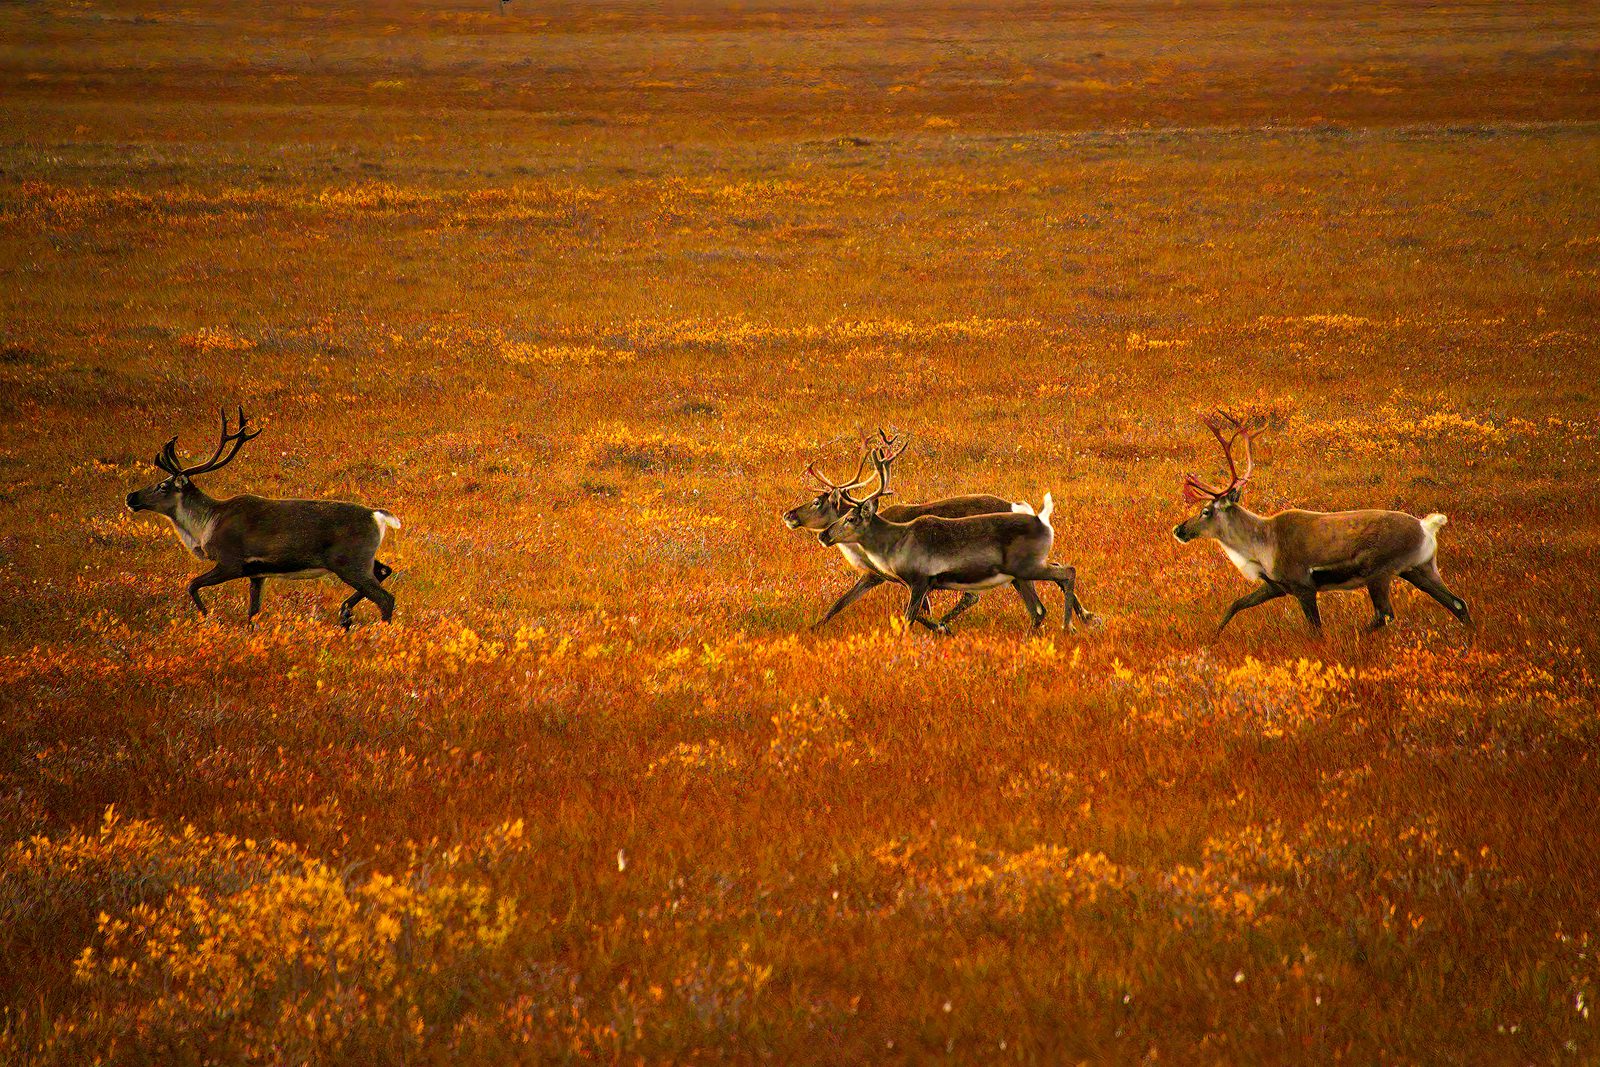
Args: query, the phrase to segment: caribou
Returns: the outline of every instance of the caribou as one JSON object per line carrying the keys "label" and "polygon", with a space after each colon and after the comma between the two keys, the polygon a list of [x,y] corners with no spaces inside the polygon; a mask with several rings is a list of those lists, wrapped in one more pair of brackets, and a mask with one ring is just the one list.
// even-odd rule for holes
{"label": "caribou", "polygon": [[[904,452],[908,443],[898,434],[892,437],[879,430],[877,443],[867,438],[855,473],[847,482],[834,482],[810,463],[804,474],[822,489],[814,498],[782,514],[787,528],[808,530],[821,538],[823,533],[861,501],[850,495],[876,479],[879,488],[888,489],[885,480],[894,461]],[[893,522],[909,522],[924,515],[958,518],[1001,513],[1034,513],[1031,505],[988,494],[970,494],[938,499],[917,505],[899,504],[880,509],[882,515]],[[819,628],[872,589],[889,582],[901,582],[860,544],[838,542],[833,545],[860,576],[856,583],[843,593],[812,627]],[[915,621],[936,631],[977,602],[977,594],[966,590],[957,606],[938,620],[925,619],[926,605]],[[1067,596],[1068,620],[1074,612],[1088,623],[1096,619],[1074,595]],[[1035,626],[1043,621],[1043,608],[1036,597],[1021,597]],[[864,477],[869,461],[874,463],[874,474]]]}
{"label": "caribou", "polygon": [[248,623],[260,612],[262,588],[266,578],[303,579],[334,575],[355,590],[341,605],[338,622],[347,629],[353,622],[353,609],[365,598],[376,604],[385,623],[391,619],[395,598],[382,585],[393,570],[375,557],[388,529],[400,529],[400,521],[388,511],[347,502],[266,498],[244,494],[218,500],[203,492],[193,479],[226,467],[261,430],[250,430],[241,406],[236,428],[230,430],[227,412],[223,410],[220,440],[211,458],[187,467],[177,458],[177,437],[167,442],[153,462],[167,477],[150,487],[127,494],[126,503],[133,512],[152,511],[169,519],[187,550],[214,566],[188,583],[188,594],[203,617],[208,612],[200,590],[241,578],[249,579]]}
{"label": "caribou", "polygon": [[[924,513],[898,522],[880,510],[879,501],[894,493],[889,487],[889,466],[900,452],[876,451],[873,456],[879,482],[872,494],[856,502],[818,537],[823,545],[858,545],[875,566],[908,588],[910,596],[905,616],[908,624],[918,623],[938,633],[948,634],[948,622],[972,606],[977,592],[1010,583],[1027,606],[1035,628],[1043,623],[1046,612],[1031,583],[1050,580],[1061,588],[1065,598],[1064,628],[1071,629],[1074,614],[1082,609],[1075,595],[1076,569],[1048,561],[1053,542],[1052,497],[1047,493],[1037,514],[1027,505],[1014,505],[1002,512],[953,517]],[[965,593],[958,605],[938,621],[924,618],[925,603],[931,591],[944,589]]]}
{"label": "caribou", "polygon": [[[863,476],[876,450],[881,447],[892,447],[896,442],[879,430],[880,444],[874,444],[870,438],[862,444],[862,454],[854,475],[848,481],[836,482],[817,469],[815,463],[808,464],[804,475],[821,488],[813,499],[786,511],[781,518],[789,529],[806,529],[821,538],[822,534],[859,502],[851,493],[868,486],[878,474]],[[867,593],[881,585],[899,580],[876,563],[860,545],[840,543],[835,546],[851,568],[861,575],[856,583],[839,596],[812,628],[820,628]],[[1011,511],[1017,504],[999,497],[982,493],[938,499],[919,505],[899,505],[892,509],[891,518],[904,522],[921,514],[936,514],[955,517]],[[932,626],[932,622],[919,618],[919,622]]]}
{"label": "caribou", "polygon": [[[1232,602],[1217,628],[1218,635],[1240,611],[1292,595],[1313,630],[1322,627],[1316,596],[1324,591],[1367,589],[1375,612],[1367,631],[1380,630],[1395,619],[1390,591],[1396,576],[1427,593],[1466,626],[1472,622],[1466,603],[1443,584],[1436,561],[1439,530],[1448,522],[1445,515],[1433,512],[1420,519],[1406,513],[1384,510],[1353,510],[1327,513],[1292,509],[1264,518],[1239,504],[1254,467],[1252,444],[1265,427],[1251,427],[1222,411],[1210,413],[1202,420],[1222,448],[1231,480],[1225,488],[1215,489],[1191,473],[1184,477],[1181,494],[1189,504],[1203,504],[1199,512],[1174,528],[1174,535],[1182,544],[1206,537],[1217,541],[1228,559],[1247,579],[1262,583],[1253,591]],[[1233,451],[1242,443],[1245,467],[1241,474]]]}

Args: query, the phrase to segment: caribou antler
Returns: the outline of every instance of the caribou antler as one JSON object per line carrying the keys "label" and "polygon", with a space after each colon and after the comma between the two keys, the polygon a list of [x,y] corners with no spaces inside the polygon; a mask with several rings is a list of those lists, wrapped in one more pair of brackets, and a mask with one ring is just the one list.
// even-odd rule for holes
{"label": "caribou antler", "polygon": [[893,435],[888,435],[880,428],[878,433],[881,443],[873,447],[876,458],[875,462],[880,461],[886,465],[890,464],[902,454],[908,446],[908,436],[897,432]]}
{"label": "caribou antler", "polygon": [[154,464],[164,472],[172,476],[177,476],[181,474],[181,466],[169,457],[175,447],[178,438],[174,437],[166,443],[154,458]]}
{"label": "caribou antler", "polygon": [[221,429],[218,446],[210,458],[197,465],[185,467],[176,455],[177,437],[170,439],[156,458],[156,466],[174,476],[191,477],[215,471],[225,466],[233,460],[244,444],[260,434],[262,430],[248,431],[247,420],[241,405],[238,409],[238,427],[230,431],[228,417],[224,407],[221,411]]}
{"label": "caribou antler", "polygon": [[855,506],[887,496],[895,495],[889,487],[892,463],[907,449],[909,442],[903,435],[888,436],[880,427],[878,434],[881,443],[874,446],[870,453],[878,483],[873,493],[860,500],[845,496]]}
{"label": "caribou antler", "polygon": [[1184,476],[1181,488],[1182,496],[1185,501],[1192,504],[1219,498],[1225,494],[1214,489],[1202,482],[1193,473],[1189,473]]}
{"label": "caribou antler", "polygon": [[869,436],[862,443],[863,452],[856,472],[848,482],[840,483],[835,482],[816,469],[815,464],[808,464],[805,473],[827,491],[846,493],[850,490],[862,487],[870,480],[864,476],[870,458],[874,455],[874,446]]}
{"label": "caribou antler", "polygon": [[905,451],[910,442],[903,436],[897,436],[893,439],[885,438],[885,443],[874,449],[874,466],[877,471],[880,491],[877,495],[892,495],[892,491],[888,489],[892,465]]}
{"label": "caribou antler", "polygon": [[[1250,430],[1247,423],[1218,408],[1201,419],[1222,448],[1230,472],[1230,482],[1226,488],[1219,490],[1202,481],[1193,473],[1186,474],[1182,484],[1182,495],[1189,503],[1197,503],[1207,499],[1215,500],[1243,487],[1249,480],[1253,472],[1253,440],[1266,431],[1265,425]],[[1241,475],[1234,455],[1234,447],[1242,439],[1244,443],[1245,470]],[[1231,435],[1225,433],[1230,426],[1233,431]]]}

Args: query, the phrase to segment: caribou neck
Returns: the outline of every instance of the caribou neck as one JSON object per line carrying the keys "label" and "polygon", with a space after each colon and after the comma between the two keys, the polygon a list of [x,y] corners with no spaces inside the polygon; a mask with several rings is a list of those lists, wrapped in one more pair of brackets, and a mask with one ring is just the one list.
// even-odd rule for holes
{"label": "caribou neck", "polygon": [[1252,579],[1271,577],[1277,549],[1271,520],[1236,505],[1230,511],[1226,528],[1217,540],[1234,565]]}
{"label": "caribou neck", "polygon": [[169,517],[186,548],[199,558],[207,558],[203,547],[209,527],[214,517],[218,503],[192,482],[183,492],[173,513]]}
{"label": "caribou neck", "polygon": [[902,539],[907,529],[907,524],[894,523],[873,512],[870,520],[862,530],[857,544],[863,552],[876,559],[885,560],[889,558]]}
{"label": "caribou neck", "polygon": [[833,547],[837,549],[851,568],[859,572],[876,574],[883,576],[888,575],[887,564],[883,559],[870,551],[862,543],[836,543]]}

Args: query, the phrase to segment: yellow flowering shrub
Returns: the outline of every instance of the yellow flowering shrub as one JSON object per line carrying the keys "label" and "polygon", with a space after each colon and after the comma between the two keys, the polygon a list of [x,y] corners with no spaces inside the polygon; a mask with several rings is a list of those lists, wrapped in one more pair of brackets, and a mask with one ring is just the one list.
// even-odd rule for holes
{"label": "yellow flowering shrub", "polygon": [[590,344],[569,344],[539,345],[521,341],[502,340],[499,345],[499,354],[506,362],[518,365],[551,368],[586,369],[631,362],[636,354],[630,350],[613,350]]}
{"label": "yellow flowering shrub", "polygon": [[185,336],[180,340],[183,345],[203,354],[228,353],[235,353],[247,351],[255,347],[253,342],[225,327],[206,327]]}
{"label": "yellow flowering shrub", "polygon": [[86,948],[76,963],[77,979],[92,990],[130,1036],[114,1044],[130,1055],[191,1046],[229,1059],[302,1061],[330,1055],[390,1058],[421,1050],[426,1027],[447,1023],[474,986],[482,956],[503,944],[516,917],[513,903],[495,900],[487,888],[447,877],[400,880],[378,874],[356,883],[317,861],[306,861],[299,871],[274,875],[229,894],[215,894],[189,885],[176,890],[161,903],[137,905],[125,918],[101,915],[99,946]]}
{"label": "yellow flowering shrub", "polygon": [[704,776],[713,777],[729,774],[738,770],[742,764],[739,755],[718,739],[711,739],[703,742],[680,742],[665,754],[651,762],[647,770],[649,775],[672,774],[684,777]]}
{"label": "yellow flowering shrub", "polygon": [[200,832],[190,825],[172,834],[150,821],[123,818],[109,807],[95,832],[73,832],[57,838],[35,837],[9,845],[0,864],[0,957],[9,957],[19,946],[37,940],[83,944],[94,930],[97,916],[122,914],[135,906],[162,899],[177,887],[190,887],[209,893],[233,893],[259,880],[295,868],[300,858],[286,845]]}
{"label": "yellow flowering shrub", "polygon": [[[399,876],[342,872],[278,845],[272,849],[184,832],[174,838],[144,824],[129,829],[110,819],[102,838],[136,861],[121,868],[132,879],[169,851],[227,862],[226,875],[203,871],[164,872],[165,883],[143,883],[139,902],[111,901],[98,913],[97,936],[78,956],[73,970],[89,1006],[52,1031],[48,1052],[63,1059],[90,1048],[113,1058],[194,1057],[232,1062],[307,1062],[329,1058],[399,1060],[423,1051],[427,1034],[439,1039],[472,1004],[471,994],[516,923],[516,904],[470,876],[458,850]],[[490,834],[482,854],[492,857],[498,838],[520,838],[520,827]]]}
{"label": "yellow flowering shrub", "polygon": [[795,701],[787,709],[771,717],[774,732],[765,755],[765,764],[782,774],[794,774],[824,766],[851,767],[877,759],[876,748],[852,735],[850,715],[826,697],[816,699]]}
{"label": "yellow flowering shrub", "polygon": [[1136,671],[1117,663],[1113,665],[1112,680],[1128,694],[1128,729],[1154,728],[1165,733],[1189,735],[1206,729],[1270,739],[1300,734],[1326,724],[1330,715],[1340,708],[1357,677],[1353,668],[1302,658],[1271,663],[1248,656],[1236,667],[1223,666],[1205,652],[1172,658],[1147,670]]}
{"label": "yellow flowering shrub", "polygon": [[171,530],[152,522],[141,521],[132,514],[123,512],[104,516],[92,516],[84,520],[83,525],[91,544],[115,547],[126,547],[143,544],[158,544],[174,537]]}
{"label": "yellow flowering shrub", "polygon": [[714,439],[660,431],[642,431],[623,423],[613,422],[596,428],[588,434],[581,450],[589,465],[601,469],[619,469],[636,472],[681,471],[703,463],[721,463],[728,457],[728,446]]}
{"label": "yellow flowering shrub", "polygon": [[1330,455],[1372,459],[1425,448],[1448,448],[1456,452],[1487,454],[1537,433],[1536,424],[1519,418],[1490,419],[1447,409],[1418,412],[1414,403],[1384,405],[1371,415],[1311,421],[1300,426],[1299,435]]}
{"label": "yellow flowering shrub", "polygon": [[960,836],[933,842],[894,840],[875,849],[872,855],[885,872],[895,876],[894,906],[976,912],[999,919],[1015,919],[1095,903],[1105,894],[1116,893],[1127,887],[1130,873],[1099,852],[1078,852],[1056,845],[1039,845],[1018,852],[983,847]]}

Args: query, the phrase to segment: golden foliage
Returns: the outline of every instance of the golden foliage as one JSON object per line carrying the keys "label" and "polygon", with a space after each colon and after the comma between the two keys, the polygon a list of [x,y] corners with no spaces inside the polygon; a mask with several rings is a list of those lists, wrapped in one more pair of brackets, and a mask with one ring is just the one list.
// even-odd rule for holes
{"label": "golden foliage", "polygon": [[[1586,6],[1487,5],[1470,20],[1395,4],[1334,35],[1342,9],[1182,4],[1154,19],[1118,1],[1044,20],[1000,4],[979,20],[930,5],[513,4],[157,5],[5,5],[9,139],[0,198],[0,579],[0,1061],[21,1063],[1078,1062],[1598,1061],[1596,631],[1600,545],[1594,373],[1597,165],[1593,66],[1572,50],[1600,18]],[[1060,595],[1044,587],[1050,626],[1031,633],[1011,590],[994,590],[942,640],[903,627],[904,592],[880,588],[815,633],[807,628],[852,581],[839,556],[781,524],[807,462],[847,475],[877,426],[912,434],[893,486],[902,501],[975,491],[1056,504],[1056,551],[1105,625],[1062,633]],[[1287,600],[1210,631],[1243,582],[1211,545],[1177,545],[1178,477],[1217,462],[1197,415],[1215,405],[1266,423],[1249,504],[1447,512],[1440,563],[1480,621],[1471,633],[1403,584],[1389,631],[1357,636],[1371,609],[1360,593],[1325,595],[1326,637],[1312,641]],[[202,455],[219,406],[242,404],[268,428],[207,491],[358,500],[404,519],[384,543],[397,620],[338,630],[331,583],[268,582],[263,615],[247,630],[242,582],[209,591],[204,621],[183,596],[199,566],[162,521],[123,508],[166,438]],[[1239,40],[1273,40],[1298,63],[1266,62]]]}

